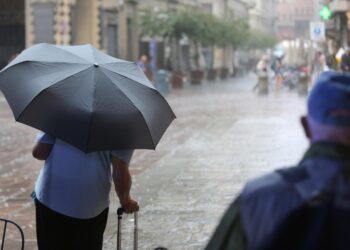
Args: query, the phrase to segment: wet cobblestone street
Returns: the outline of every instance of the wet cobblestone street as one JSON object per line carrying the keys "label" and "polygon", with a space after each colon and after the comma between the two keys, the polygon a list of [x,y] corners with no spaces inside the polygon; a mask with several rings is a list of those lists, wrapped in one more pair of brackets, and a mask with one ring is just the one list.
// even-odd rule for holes
{"label": "wet cobblestone street", "polygon": [[[132,194],[139,201],[141,208],[139,215],[139,249],[153,249],[158,246],[163,246],[173,250],[203,249],[209,239],[226,208],[232,201],[247,180],[282,166],[289,166],[298,162],[307,146],[299,121],[300,115],[305,113],[305,97],[299,97],[293,92],[271,93],[267,96],[258,96],[251,91],[256,81],[254,74],[244,77],[204,84],[173,91],[167,98],[175,113],[178,117],[166,132],[156,151],[141,150],[136,152],[131,165],[133,176],[133,185]],[[36,249],[34,208],[30,195],[37,175],[42,164],[31,157],[31,148],[35,139],[36,131],[24,125],[15,122],[4,98],[0,94],[0,217],[11,219],[21,225],[24,230],[26,239],[26,250]],[[112,201],[108,223],[105,235],[104,249],[109,250],[116,249],[117,207],[116,196],[112,191],[111,196]],[[123,249],[132,249],[132,224],[133,216],[129,215],[123,223]]]}

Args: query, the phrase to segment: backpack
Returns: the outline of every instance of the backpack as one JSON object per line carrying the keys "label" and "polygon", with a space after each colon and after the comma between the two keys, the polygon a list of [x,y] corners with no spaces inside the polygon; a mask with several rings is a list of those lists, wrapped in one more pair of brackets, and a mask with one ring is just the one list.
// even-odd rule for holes
{"label": "backpack", "polygon": [[[274,250],[331,250],[344,250],[350,249],[350,211],[341,209],[334,206],[334,199],[332,194],[321,193],[309,201],[304,202],[301,206],[290,214],[287,219],[278,226],[274,233],[269,236],[259,249]],[[304,167],[298,167],[291,171],[292,169],[278,170],[279,174],[288,182],[293,185],[309,175]]]}

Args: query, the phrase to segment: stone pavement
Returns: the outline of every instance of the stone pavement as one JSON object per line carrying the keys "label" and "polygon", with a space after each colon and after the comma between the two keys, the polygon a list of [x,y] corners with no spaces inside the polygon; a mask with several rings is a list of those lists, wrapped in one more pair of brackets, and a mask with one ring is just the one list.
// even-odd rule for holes
{"label": "stone pavement", "polygon": [[[305,112],[305,98],[300,98],[294,93],[285,92],[258,98],[251,90],[256,81],[254,74],[247,77],[218,83],[209,83],[174,92],[167,98],[178,117],[169,129],[155,152],[144,152],[137,154],[132,165],[141,166],[140,162],[151,162],[147,168],[134,176],[133,195],[139,200],[141,207],[139,214],[139,249],[153,249],[158,246],[164,246],[173,250],[195,250],[204,248],[223,213],[247,180],[276,168],[297,163],[307,146],[299,122],[299,116]],[[116,225],[117,221],[114,209],[118,206],[114,200],[105,237],[105,249],[116,249]],[[132,249],[133,216],[128,215],[123,223],[123,246],[127,249]]]}
{"label": "stone pavement", "polygon": [[[194,249],[203,249],[216,226],[222,214],[248,179],[260,175],[277,167],[291,165],[298,161],[307,145],[299,125],[299,117],[305,110],[305,98],[300,98],[294,93],[285,92],[262,97],[256,96],[251,90],[256,81],[254,74],[246,77],[231,79],[225,82],[205,83],[199,86],[191,86],[181,90],[174,91],[167,98],[177,117],[166,133],[155,151],[140,150],[136,152],[131,165],[133,176],[133,185],[132,194],[140,202],[141,208],[139,215],[139,249],[152,249],[161,245],[173,250]],[[21,225],[26,234],[26,250],[36,249],[34,209],[30,196],[36,177],[42,164],[32,158],[30,152],[36,133],[33,129],[14,122],[6,101],[0,95],[0,217],[13,219]],[[117,207],[116,196],[112,191],[111,210],[105,236],[104,250],[116,249],[116,228],[117,220],[115,212]],[[132,249],[132,224],[133,216],[128,215],[123,223],[123,249]],[[4,249],[16,249],[12,246],[19,243],[14,241]],[[9,236],[15,240],[19,237],[13,232]]]}

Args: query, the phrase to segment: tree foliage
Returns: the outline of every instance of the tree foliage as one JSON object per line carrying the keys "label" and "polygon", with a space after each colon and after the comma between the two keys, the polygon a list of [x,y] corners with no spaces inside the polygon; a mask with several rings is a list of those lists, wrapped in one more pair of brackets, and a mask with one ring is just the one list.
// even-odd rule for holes
{"label": "tree foliage", "polygon": [[195,51],[194,60],[198,69],[199,65],[199,45],[206,46],[215,46],[222,47],[231,46],[236,49],[238,48],[255,49],[262,49],[272,47],[277,43],[276,38],[269,34],[254,30],[250,30],[246,19],[242,18],[237,18],[223,19],[210,14],[191,10],[186,10],[175,12],[166,12],[147,10],[140,16],[140,24],[141,36],[169,38],[172,40],[180,41],[183,37],[187,37],[195,47]]}
{"label": "tree foliage", "polygon": [[248,39],[246,44],[245,47],[251,49],[262,49],[271,48],[275,46],[277,42],[277,38],[274,36],[270,34],[255,30],[252,30],[249,35],[249,39]]}
{"label": "tree foliage", "polygon": [[184,36],[187,36],[194,44],[201,44],[205,46],[220,46],[231,45],[234,47],[240,47],[246,44],[249,34],[249,27],[245,19],[236,19],[224,20],[207,13],[204,13],[196,11],[183,11],[166,13],[168,12],[156,12],[149,10],[144,12],[140,19],[141,36],[154,36],[175,38],[179,40]]}
{"label": "tree foliage", "polygon": [[249,27],[247,23],[244,19],[233,19],[229,20],[219,20],[219,22],[216,28],[217,32],[216,45],[220,46],[221,47],[228,45],[230,45],[236,48],[242,47],[246,42],[247,39],[249,35]]}
{"label": "tree foliage", "polygon": [[156,36],[163,37],[167,37],[171,34],[172,30],[172,22],[174,21],[169,20],[173,17],[164,12],[155,12],[151,10],[146,10],[145,12],[141,14],[140,18],[139,27],[140,25],[141,34],[140,32],[141,37],[146,36],[154,37]]}

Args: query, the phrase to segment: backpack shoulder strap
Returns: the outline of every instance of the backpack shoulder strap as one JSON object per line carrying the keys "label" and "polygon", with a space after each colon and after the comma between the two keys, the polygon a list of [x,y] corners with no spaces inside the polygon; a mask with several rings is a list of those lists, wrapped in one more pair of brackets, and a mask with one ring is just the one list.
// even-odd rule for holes
{"label": "backpack shoulder strap", "polygon": [[285,169],[280,169],[276,171],[277,173],[281,175],[283,179],[291,184],[294,184],[302,180],[307,178],[309,176],[307,171],[305,167],[303,166],[296,166],[298,167],[294,167]]}

